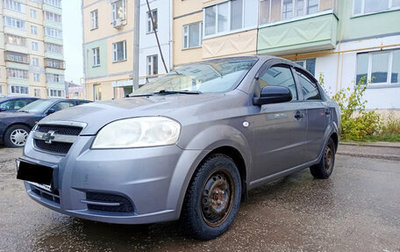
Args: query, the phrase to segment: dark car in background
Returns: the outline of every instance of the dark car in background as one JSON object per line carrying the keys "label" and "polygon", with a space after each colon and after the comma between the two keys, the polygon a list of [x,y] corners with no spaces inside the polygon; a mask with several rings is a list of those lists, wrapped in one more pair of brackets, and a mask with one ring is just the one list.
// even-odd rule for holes
{"label": "dark car in background", "polygon": [[0,112],[15,112],[25,106],[34,101],[38,100],[40,98],[32,97],[1,97],[0,100]]}
{"label": "dark car in background", "polygon": [[24,146],[27,137],[30,131],[34,126],[37,123],[43,118],[52,113],[71,107],[90,102],[85,100],[69,99],[44,99],[42,100],[37,100],[12,113],[0,113],[0,144],[4,144],[8,147],[20,147]]}

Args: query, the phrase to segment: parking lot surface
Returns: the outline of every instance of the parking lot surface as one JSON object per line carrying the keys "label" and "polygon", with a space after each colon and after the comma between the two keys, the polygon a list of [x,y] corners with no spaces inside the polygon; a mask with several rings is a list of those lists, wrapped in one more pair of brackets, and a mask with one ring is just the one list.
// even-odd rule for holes
{"label": "parking lot surface", "polygon": [[334,172],[329,180],[314,180],[307,169],[250,192],[249,200],[241,205],[236,221],[226,234],[212,241],[202,242],[185,237],[185,228],[180,226],[177,222],[139,226],[129,226],[105,224],[82,220],[59,214],[37,204],[26,195],[22,182],[15,179],[15,157],[21,156],[22,149],[12,149],[0,148],[0,251],[385,251],[400,251],[400,165],[398,161],[355,157],[338,155]]}

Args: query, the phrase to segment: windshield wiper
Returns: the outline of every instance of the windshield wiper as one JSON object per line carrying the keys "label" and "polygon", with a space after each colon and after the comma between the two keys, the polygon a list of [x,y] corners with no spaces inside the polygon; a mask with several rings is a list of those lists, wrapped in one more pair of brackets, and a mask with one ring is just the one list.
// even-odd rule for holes
{"label": "windshield wiper", "polygon": [[192,94],[196,95],[197,94],[201,94],[201,92],[200,91],[196,91],[180,90],[161,90],[157,92],[152,93],[155,94],[160,94],[164,95],[173,94]]}
{"label": "windshield wiper", "polygon": [[28,112],[30,111],[24,110],[20,110],[22,109],[18,110],[18,112],[30,113]]}

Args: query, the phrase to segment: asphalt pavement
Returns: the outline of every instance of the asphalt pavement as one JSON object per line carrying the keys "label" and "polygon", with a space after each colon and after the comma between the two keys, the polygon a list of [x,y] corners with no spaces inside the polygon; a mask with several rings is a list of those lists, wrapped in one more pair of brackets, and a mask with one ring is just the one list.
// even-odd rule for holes
{"label": "asphalt pavement", "polygon": [[[212,241],[202,242],[185,237],[185,227],[180,227],[177,222],[139,226],[130,226],[106,224],[87,221],[59,214],[37,204],[26,195],[22,182],[15,179],[15,158],[21,155],[21,149],[10,149],[0,148],[0,251],[226,251],[380,251],[385,252],[400,251],[400,161],[391,159],[385,159],[385,155],[400,156],[400,148],[392,147],[389,154],[379,147],[373,146],[341,145],[333,174],[329,180],[314,180],[307,169],[250,192],[249,200],[241,205],[236,221],[226,234]],[[350,155],[352,151],[363,155]],[[366,156],[368,153],[376,156]]]}

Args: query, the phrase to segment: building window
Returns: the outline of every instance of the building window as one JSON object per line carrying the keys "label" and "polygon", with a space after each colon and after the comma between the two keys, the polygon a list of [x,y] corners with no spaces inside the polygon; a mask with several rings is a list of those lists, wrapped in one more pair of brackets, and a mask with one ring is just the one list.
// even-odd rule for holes
{"label": "building window", "polygon": [[120,41],[122,42],[113,43],[113,62],[117,62],[126,60],[126,41]]}
{"label": "building window", "polygon": [[18,19],[6,16],[4,16],[4,25],[6,26],[15,28],[23,30],[26,26],[25,25],[26,22],[23,20]]}
{"label": "building window", "polygon": [[33,57],[32,60],[32,65],[35,66],[39,66],[39,59],[37,57]]}
{"label": "building window", "polygon": [[319,0],[283,0],[282,5],[282,18],[283,20],[288,19],[295,17],[299,17],[319,12]]}
{"label": "building window", "polygon": [[311,74],[315,76],[315,69],[316,59],[314,58],[310,59],[309,59],[297,61],[294,63],[296,63],[307,69]]}
{"label": "building window", "polygon": [[16,86],[12,85],[10,88],[11,93],[14,94],[29,94],[29,88],[25,86]]}
{"label": "building window", "polygon": [[62,39],[62,32],[61,30],[49,27],[45,27],[44,30],[45,30],[45,34],[46,36],[58,39]]}
{"label": "building window", "polygon": [[55,7],[61,8],[61,0],[43,0],[44,3],[50,5],[54,6]]}
{"label": "building window", "polygon": [[98,27],[98,11],[97,9],[95,10],[90,12],[91,22],[91,29],[97,29]]}
{"label": "building window", "polygon": [[152,56],[147,56],[147,75],[157,75],[158,73],[158,55],[150,55]]}
{"label": "building window", "polygon": [[354,0],[353,10],[353,14],[355,15],[359,15],[377,12],[400,8],[400,1],[398,0]]}
{"label": "building window", "polygon": [[36,82],[40,82],[40,74],[36,73],[33,73],[33,80]]}
{"label": "building window", "polygon": [[2,85],[0,85],[0,94],[2,94]]}
{"label": "building window", "polygon": [[6,9],[7,9],[22,13],[25,13],[25,5],[22,3],[12,0],[4,0],[4,5],[2,6]]}
{"label": "building window", "polygon": [[93,85],[93,95],[94,101],[98,101],[102,99],[101,85],[100,84],[97,84]]}
{"label": "building window", "polygon": [[30,17],[34,19],[38,18],[37,17],[37,11],[33,9],[31,9],[30,12]]}
{"label": "building window", "polygon": [[47,11],[45,11],[44,16],[46,21],[57,22],[57,23],[61,23],[62,21],[61,15],[51,12]]}
{"label": "building window", "polygon": [[59,74],[46,74],[46,79],[48,83],[64,83],[64,76]]}
{"label": "building window", "polygon": [[50,89],[49,92],[49,96],[52,97],[64,97],[64,90]]}
{"label": "building window", "polygon": [[[157,9],[155,9],[150,12],[152,13],[148,12],[147,13],[147,33],[154,32],[153,26],[153,22],[154,22],[154,26],[157,32],[158,24]],[[152,19],[153,17],[153,21],[152,23]]]}
{"label": "building window", "polygon": [[36,35],[37,35],[37,26],[31,25],[31,34]]}
{"label": "building window", "polygon": [[93,48],[92,50],[93,58],[93,66],[99,66],[100,64],[100,50],[98,46],[97,48]]}
{"label": "building window", "polygon": [[36,42],[32,42],[32,50],[34,51],[38,51],[38,43]]}
{"label": "building window", "polygon": [[29,64],[29,56],[26,54],[19,53],[15,52],[8,51],[6,52],[5,53],[5,60],[8,61],[21,63],[25,64]]}
{"label": "building window", "polygon": [[371,82],[371,85],[376,84],[400,84],[400,50],[389,51],[364,53],[357,54],[357,64],[356,83],[359,83],[362,78],[365,78],[364,83]]}
{"label": "building window", "polygon": [[184,49],[200,47],[202,42],[202,22],[199,22],[195,23],[183,26],[183,47]]}
{"label": "building window", "polygon": [[40,89],[36,88],[34,90],[34,96],[36,97],[40,97]]}
{"label": "building window", "polygon": [[26,39],[22,37],[14,35],[9,34],[5,34],[6,42],[8,44],[23,46],[27,45],[26,44]]}
{"label": "building window", "polygon": [[[230,1],[207,7],[204,10],[204,35],[206,36],[238,30],[244,28],[255,27],[257,24],[257,15],[254,15],[257,11],[258,0],[232,0]],[[244,7],[246,2],[246,8]]]}
{"label": "building window", "polygon": [[29,71],[20,69],[12,68],[7,68],[7,74],[8,78],[19,79],[23,80],[28,79],[28,72]]}
{"label": "building window", "polygon": [[116,21],[117,19],[122,20],[126,19],[125,18],[125,1],[123,0],[119,0],[112,3],[112,21]]}
{"label": "building window", "polygon": [[48,52],[54,53],[57,54],[63,54],[63,46],[55,44],[49,43],[45,43],[45,51]]}
{"label": "building window", "polygon": [[65,69],[65,62],[61,60],[56,59],[52,59],[49,58],[45,59],[45,66],[51,68],[61,69]]}

